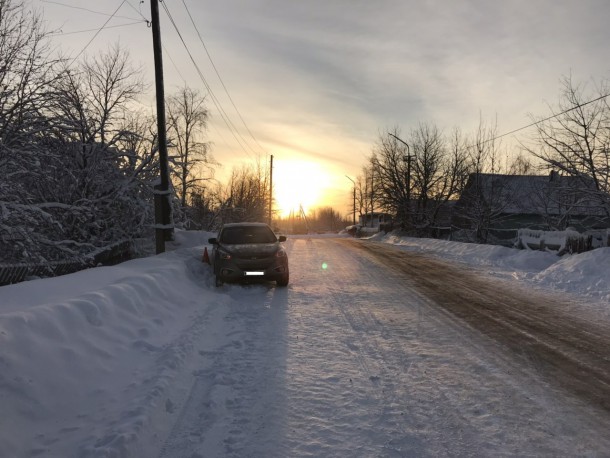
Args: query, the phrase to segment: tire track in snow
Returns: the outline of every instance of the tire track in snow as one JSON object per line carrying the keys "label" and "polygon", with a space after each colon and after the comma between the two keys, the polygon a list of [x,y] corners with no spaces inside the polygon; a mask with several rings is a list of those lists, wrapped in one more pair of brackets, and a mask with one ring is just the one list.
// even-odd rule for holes
{"label": "tire track in snow", "polygon": [[[596,408],[600,407],[610,413],[610,361],[607,357],[610,352],[610,329],[602,323],[594,323],[580,320],[578,316],[561,314],[560,307],[547,297],[524,292],[518,289],[506,290],[497,283],[488,283],[466,273],[437,262],[425,261],[431,266],[426,269],[419,256],[410,256],[403,252],[396,252],[390,260],[395,267],[404,271],[411,270],[416,271],[418,288],[430,297],[435,299],[444,309],[484,334],[491,337],[509,348],[516,354],[520,354],[552,383],[557,385]],[[376,247],[371,253],[388,253],[385,248]],[[431,275],[433,269],[437,274]]]}
{"label": "tire track in snow", "polygon": [[[362,258],[358,252],[341,250],[336,253],[335,259],[342,259],[341,265],[350,267],[341,269],[341,285],[330,283],[329,290],[337,303],[340,311],[352,332],[351,341],[358,344],[347,342],[358,365],[362,368],[370,382],[368,393],[376,407],[370,413],[381,432],[385,433],[383,445],[375,451],[385,456],[402,456],[410,451],[400,444],[410,443],[411,450],[421,450],[427,448],[421,438],[429,434],[421,431],[418,416],[430,417],[425,411],[413,416],[420,407],[416,404],[409,406],[412,401],[406,395],[412,382],[425,377],[426,351],[422,351],[417,343],[422,340],[430,327],[437,327],[438,317],[431,316],[430,311],[413,289],[408,279],[387,269],[383,263],[373,258]],[[438,456],[450,456],[460,449],[455,444],[466,443],[471,447],[478,442],[475,434],[455,428],[446,428],[443,438],[435,437],[435,442],[440,443],[431,454]],[[464,415],[449,402],[444,402],[442,417],[452,418],[455,423],[464,423]],[[368,286],[364,299],[345,291],[345,286],[356,286],[362,282],[364,277]],[[387,432],[387,423],[393,421],[396,425]],[[436,384],[438,394],[444,392]],[[324,247],[322,251],[328,252],[330,247]]]}

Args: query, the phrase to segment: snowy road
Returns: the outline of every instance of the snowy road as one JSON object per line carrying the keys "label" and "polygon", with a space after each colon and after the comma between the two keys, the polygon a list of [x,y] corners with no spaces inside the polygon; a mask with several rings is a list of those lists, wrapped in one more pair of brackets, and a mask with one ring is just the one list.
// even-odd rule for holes
{"label": "snowy road", "polygon": [[291,285],[284,289],[266,285],[225,285],[221,289],[227,300],[202,312],[200,320],[223,320],[221,331],[198,332],[193,354],[172,387],[163,414],[173,416],[171,431],[156,431],[141,451],[161,450],[160,458],[223,456],[232,457],[356,456],[371,457],[434,456],[604,456],[610,452],[608,332],[600,324],[561,319],[561,306],[548,299],[502,289],[501,282],[481,283],[472,275],[419,255],[376,245],[374,251],[366,248],[372,243],[340,238],[293,238],[287,242],[291,267]]}

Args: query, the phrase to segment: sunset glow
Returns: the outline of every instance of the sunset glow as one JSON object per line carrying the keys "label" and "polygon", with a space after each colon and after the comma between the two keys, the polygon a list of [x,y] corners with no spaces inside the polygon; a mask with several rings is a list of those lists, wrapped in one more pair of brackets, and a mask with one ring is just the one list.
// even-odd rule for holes
{"label": "sunset glow", "polygon": [[314,207],[324,206],[324,189],[330,185],[330,175],[318,163],[292,160],[288,161],[278,160],[274,163],[273,179],[274,197],[274,207],[280,217],[287,217],[293,212],[298,214],[301,206],[306,213]]}

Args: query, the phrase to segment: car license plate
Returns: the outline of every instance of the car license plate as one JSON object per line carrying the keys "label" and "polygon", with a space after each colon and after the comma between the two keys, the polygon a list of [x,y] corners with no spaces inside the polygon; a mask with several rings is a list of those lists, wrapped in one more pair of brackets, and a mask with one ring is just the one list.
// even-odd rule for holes
{"label": "car license plate", "polygon": [[262,271],[246,271],[245,274],[247,276],[263,276],[264,274],[264,272]]}

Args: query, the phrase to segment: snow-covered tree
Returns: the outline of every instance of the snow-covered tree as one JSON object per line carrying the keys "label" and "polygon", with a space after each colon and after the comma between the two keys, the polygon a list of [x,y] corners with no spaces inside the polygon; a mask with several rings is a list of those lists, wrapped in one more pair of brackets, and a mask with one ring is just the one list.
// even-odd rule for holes
{"label": "snow-covered tree", "polygon": [[152,207],[151,180],[155,173],[156,164],[154,140],[143,122],[137,123],[129,114],[129,104],[143,87],[138,74],[130,68],[126,54],[117,48],[69,68],[65,62],[49,58],[47,37],[37,14],[26,10],[24,4],[8,0],[0,2],[0,169],[3,178],[0,182],[0,241],[3,260],[13,262],[39,262],[79,258],[115,242],[141,235],[147,228]]}

